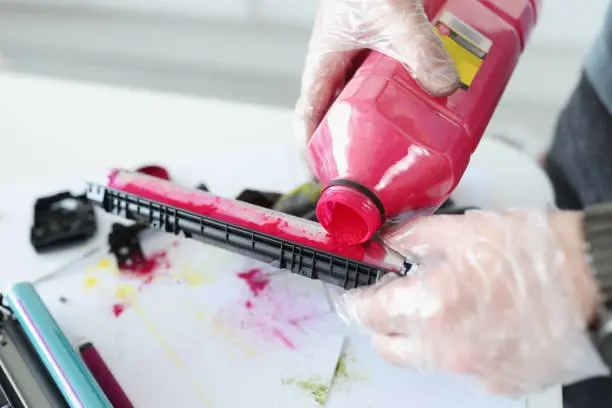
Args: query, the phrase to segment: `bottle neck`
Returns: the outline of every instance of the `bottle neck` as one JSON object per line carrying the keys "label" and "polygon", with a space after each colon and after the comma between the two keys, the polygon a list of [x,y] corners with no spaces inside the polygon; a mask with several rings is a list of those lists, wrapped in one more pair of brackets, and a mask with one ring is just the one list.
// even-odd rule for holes
{"label": "bottle neck", "polygon": [[372,198],[357,189],[347,185],[329,185],[322,193],[317,205],[316,213],[319,221],[335,240],[343,244],[354,245],[366,242],[374,236],[381,226],[384,220],[379,207]]}

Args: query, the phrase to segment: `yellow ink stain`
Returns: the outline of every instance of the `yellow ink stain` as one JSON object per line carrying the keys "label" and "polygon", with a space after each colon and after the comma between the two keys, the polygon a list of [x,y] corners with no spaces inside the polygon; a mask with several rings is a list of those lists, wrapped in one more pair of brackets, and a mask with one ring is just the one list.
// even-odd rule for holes
{"label": "yellow ink stain", "polygon": [[115,292],[115,296],[123,301],[129,302],[133,302],[135,300],[136,296],[136,290],[133,286],[129,285],[118,285]]}
{"label": "yellow ink stain", "polygon": [[108,258],[104,258],[106,259],[102,259],[98,264],[97,267],[101,269],[107,268],[111,266],[112,265],[110,260]]}
{"label": "yellow ink stain", "polygon": [[194,274],[187,274],[182,273],[178,274],[174,274],[170,276],[174,279],[185,281],[189,286],[191,286],[195,287],[200,286],[206,283],[205,277],[200,275]]}
{"label": "yellow ink stain", "polygon": [[167,355],[178,367],[183,368],[184,364],[180,357],[176,353],[170,346],[163,336],[158,331],[151,321],[148,318],[138,305],[132,305],[133,310],[134,310],[150,333],[158,343],[164,350]]}
{"label": "yellow ink stain", "polygon": [[231,330],[228,326],[221,324],[217,321],[213,321],[212,327],[213,331],[214,332],[220,335],[228,336],[231,335]]}
{"label": "yellow ink stain", "polygon": [[235,346],[242,350],[247,357],[262,357],[264,354],[256,347],[249,343],[243,339],[239,339],[239,334],[234,331],[230,326],[215,321],[212,325],[212,329],[216,334],[221,335],[228,338]]}
{"label": "yellow ink stain", "polygon": [[244,349],[247,357],[251,357],[262,356],[262,354],[256,349],[250,346],[246,345],[244,345]]}
{"label": "yellow ink stain", "polygon": [[98,272],[98,273],[103,271],[116,272],[117,270],[116,266],[112,261],[112,260],[108,258],[105,258],[101,260],[94,266],[92,266],[87,269],[88,272]]}
{"label": "yellow ink stain", "polygon": [[259,349],[243,340],[243,341],[235,339],[233,340],[236,346],[241,349],[245,356],[249,358],[257,357],[261,357],[264,355]]}
{"label": "yellow ink stain", "polygon": [[202,312],[197,312],[196,314],[196,318],[199,320],[204,320],[205,318],[205,314]]}
{"label": "yellow ink stain", "polygon": [[[168,342],[151,321],[143,310],[136,304],[132,304],[133,309],[151,335],[177,367],[184,369],[184,364],[182,360],[169,344]],[[202,403],[208,407],[212,406],[210,399],[204,395],[199,384],[194,379],[190,378],[191,385],[192,385]]]}
{"label": "yellow ink stain", "polygon": [[193,271],[190,265],[183,265],[181,272],[174,274],[170,275],[171,278],[184,281],[190,286],[195,287],[210,283],[213,281],[212,277],[204,273],[200,272]]}
{"label": "yellow ink stain", "polygon": [[88,277],[85,281],[85,287],[86,289],[90,289],[97,284],[98,280],[97,278],[93,277]]}

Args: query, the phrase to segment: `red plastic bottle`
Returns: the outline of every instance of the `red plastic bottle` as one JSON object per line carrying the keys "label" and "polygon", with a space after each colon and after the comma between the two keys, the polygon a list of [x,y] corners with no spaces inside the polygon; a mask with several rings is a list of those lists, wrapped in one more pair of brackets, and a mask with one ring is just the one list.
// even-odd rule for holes
{"label": "red plastic bottle", "polygon": [[452,58],[456,63],[462,83],[461,88],[449,97],[436,98],[426,93],[399,62],[383,54],[372,51],[330,108],[308,145],[307,156],[311,169],[325,187],[317,205],[317,216],[324,228],[340,242],[354,244],[368,241],[386,221],[394,222],[422,213],[431,213],[447,199],[458,183],[495,110],[535,24],[539,0],[426,0],[425,7]]}

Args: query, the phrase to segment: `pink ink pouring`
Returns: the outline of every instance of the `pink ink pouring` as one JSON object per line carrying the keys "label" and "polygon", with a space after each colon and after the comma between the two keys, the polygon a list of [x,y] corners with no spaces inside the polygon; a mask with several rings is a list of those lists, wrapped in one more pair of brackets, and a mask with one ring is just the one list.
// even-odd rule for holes
{"label": "pink ink pouring", "polygon": [[181,186],[166,180],[131,171],[113,170],[109,175],[105,184],[88,183],[87,197],[108,211],[171,233],[180,233],[226,249],[250,256],[271,264],[314,279],[320,279],[347,288],[375,283],[385,273],[404,274],[406,269],[403,259],[376,241],[353,245],[338,242],[317,223],[248,204],[216,196],[204,191]]}
{"label": "pink ink pouring", "polygon": [[434,97],[425,92],[401,63],[387,56],[372,50],[334,102],[309,142],[307,156],[311,170],[325,187],[318,202],[316,213],[320,223],[339,242],[349,244],[363,243],[371,239],[386,221],[399,222],[421,214],[431,214],[448,198],[460,180],[496,108],[536,22],[540,1],[528,0],[425,0],[425,8],[445,47],[455,62],[460,75],[461,88],[449,97]]}

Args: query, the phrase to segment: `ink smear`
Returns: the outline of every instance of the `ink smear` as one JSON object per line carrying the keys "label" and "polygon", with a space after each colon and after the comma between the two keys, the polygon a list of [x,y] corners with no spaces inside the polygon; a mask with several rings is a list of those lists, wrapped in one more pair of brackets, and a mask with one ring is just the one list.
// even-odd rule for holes
{"label": "ink smear", "polygon": [[[145,277],[141,285],[149,285],[157,276],[157,272],[161,269],[169,269],[171,266],[166,251],[158,251],[147,257],[133,257],[129,259],[129,262],[125,262],[118,266],[122,272],[129,272],[139,277]],[[122,303],[118,303],[112,306],[113,315],[118,318],[126,309],[129,305]]]}
{"label": "ink smear", "polygon": [[161,269],[170,269],[171,267],[166,251],[159,251],[147,257],[138,256],[129,258],[129,262],[125,262],[119,265],[119,270],[126,272],[130,272],[135,275],[145,277],[143,284],[149,284],[156,278],[157,272]]}
{"label": "ink smear", "polygon": [[267,276],[259,269],[252,269],[248,271],[238,274],[238,277],[246,282],[250,289],[252,294],[256,297],[268,286],[269,280]]}
{"label": "ink smear", "polygon": [[237,332],[248,335],[250,341],[277,344],[289,349],[298,349],[301,341],[307,337],[307,325],[312,318],[329,311],[329,305],[322,297],[318,299],[308,287],[304,288],[303,281],[297,282],[294,276],[275,275],[271,276],[260,269],[254,268],[238,274],[236,276],[246,284],[248,291],[239,303],[224,309],[217,315],[216,320]]}
{"label": "ink smear", "polygon": [[150,275],[152,274],[162,267],[167,269],[170,268],[170,264],[168,260],[166,251],[159,251],[148,257],[138,257],[130,258],[130,262],[120,265],[120,269],[124,271],[129,271],[135,274],[142,275]]}
{"label": "ink smear", "polygon": [[[131,256],[128,261],[124,262],[119,265],[119,270],[125,273],[131,273],[134,277],[143,278],[137,289],[139,291],[143,290],[145,286],[154,281],[157,277],[162,276],[158,273],[163,270],[169,270],[171,266],[168,256],[167,251],[164,250],[155,252],[148,257],[140,256]],[[115,317],[119,317],[129,306],[130,302],[125,303],[117,303],[112,306],[112,312]],[[172,246],[177,246],[178,244]]]}

